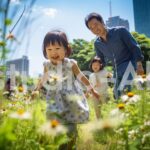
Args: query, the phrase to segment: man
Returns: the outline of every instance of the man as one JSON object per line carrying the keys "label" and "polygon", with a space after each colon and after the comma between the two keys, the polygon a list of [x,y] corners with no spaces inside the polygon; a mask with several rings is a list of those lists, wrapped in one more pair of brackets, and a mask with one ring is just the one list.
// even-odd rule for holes
{"label": "man", "polygon": [[[127,88],[129,92],[131,90],[131,86],[129,85],[125,85],[125,83],[123,83],[123,89],[120,88],[120,82],[122,85],[122,81],[124,74],[128,72],[126,70],[130,61],[135,71],[136,69],[137,74],[143,74],[144,72],[142,64],[143,56],[139,47],[137,43],[130,33],[124,28],[122,27],[115,27],[110,29],[105,26],[103,19],[101,15],[96,13],[91,13],[85,17],[85,23],[87,27],[91,32],[97,36],[97,37],[94,44],[96,53],[96,55],[102,59],[103,64],[106,64],[106,60],[108,60],[112,62],[114,69],[114,76],[115,80],[114,91],[114,96],[117,100],[121,95],[121,94],[125,88]],[[132,80],[133,78],[128,73],[128,80]]]}

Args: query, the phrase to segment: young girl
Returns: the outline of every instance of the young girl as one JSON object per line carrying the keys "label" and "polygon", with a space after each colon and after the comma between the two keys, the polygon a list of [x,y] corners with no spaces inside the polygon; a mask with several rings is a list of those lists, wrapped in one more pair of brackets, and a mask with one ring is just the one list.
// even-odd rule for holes
{"label": "young girl", "polygon": [[100,107],[97,107],[101,105],[100,102],[101,101],[101,102],[105,102],[107,101],[109,97],[108,96],[108,84],[107,77],[110,76],[111,76],[111,74],[107,72],[107,71],[103,69],[103,65],[101,61],[101,59],[96,56],[91,60],[90,67],[90,68],[93,73],[91,75],[90,73],[89,80],[90,82],[93,86],[96,91],[101,95],[101,99],[102,100],[98,101],[94,100],[94,104],[95,112],[98,119],[100,116]]}
{"label": "young girl", "polygon": [[47,106],[46,113],[47,119],[56,119],[62,123],[64,123],[68,129],[68,136],[72,139],[67,144],[63,145],[60,146],[60,149],[72,149],[75,144],[77,132],[76,125],[78,123],[83,123],[87,121],[88,121],[89,115],[89,108],[85,97],[83,92],[78,86],[78,84],[75,84],[75,79],[78,78],[87,88],[87,90],[91,92],[96,99],[100,98],[99,97],[98,93],[94,90],[90,83],[83,73],[80,70],[75,60],[67,58],[71,53],[71,48],[69,44],[65,33],[61,31],[57,30],[53,30],[55,31],[48,32],[45,37],[43,43],[43,54],[46,59],[48,59],[48,61],[44,63],[44,74],[42,79],[38,85],[37,89],[40,89],[41,85],[45,87],[47,91],[46,98],[47,102]]}

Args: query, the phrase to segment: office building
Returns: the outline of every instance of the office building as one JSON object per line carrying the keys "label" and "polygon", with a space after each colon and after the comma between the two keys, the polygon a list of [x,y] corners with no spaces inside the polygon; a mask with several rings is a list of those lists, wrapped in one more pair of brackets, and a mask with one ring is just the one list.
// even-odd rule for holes
{"label": "office building", "polygon": [[15,74],[18,74],[22,76],[29,76],[29,60],[27,56],[23,56],[23,57],[18,59],[12,60],[10,60],[6,62],[7,70],[7,76],[11,76],[9,75],[13,72],[15,72]]}
{"label": "office building", "polygon": [[110,28],[113,27],[120,26],[124,26],[128,31],[129,29],[129,24],[128,20],[123,19],[118,16],[113,16],[115,17],[109,17],[107,21],[106,22],[106,26]]}
{"label": "office building", "polygon": [[146,36],[150,37],[150,0],[133,0],[133,5],[134,19],[135,27],[135,31],[141,34],[145,34]]}

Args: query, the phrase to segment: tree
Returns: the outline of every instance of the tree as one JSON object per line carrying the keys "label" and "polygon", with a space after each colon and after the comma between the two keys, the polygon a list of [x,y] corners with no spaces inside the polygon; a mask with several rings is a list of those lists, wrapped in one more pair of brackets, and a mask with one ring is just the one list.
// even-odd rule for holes
{"label": "tree", "polygon": [[89,70],[89,64],[91,59],[95,54],[93,46],[94,44],[93,45],[94,40],[93,40],[89,42],[83,39],[74,39],[72,43],[71,44],[72,50],[73,48],[73,53],[71,57],[71,58],[75,58],[73,59],[77,60],[79,66],[81,70]]}
{"label": "tree", "polygon": [[144,56],[143,66],[146,73],[146,61],[150,61],[150,38],[146,37],[147,36],[143,34],[139,34],[136,32],[132,32],[133,37],[135,38],[139,45]]}

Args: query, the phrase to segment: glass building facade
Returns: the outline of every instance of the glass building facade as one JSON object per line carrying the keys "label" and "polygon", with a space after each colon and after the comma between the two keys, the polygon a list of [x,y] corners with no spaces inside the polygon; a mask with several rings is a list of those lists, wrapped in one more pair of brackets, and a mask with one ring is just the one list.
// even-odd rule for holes
{"label": "glass building facade", "polygon": [[106,26],[112,28],[110,27],[122,26],[126,28],[128,31],[129,29],[129,24],[128,20],[123,19],[118,16],[115,16],[113,17],[108,18],[107,22],[106,20]]}
{"label": "glass building facade", "polygon": [[150,0],[133,0],[133,4],[134,18],[135,27],[135,31],[141,34],[145,34],[146,36],[150,37]]}

